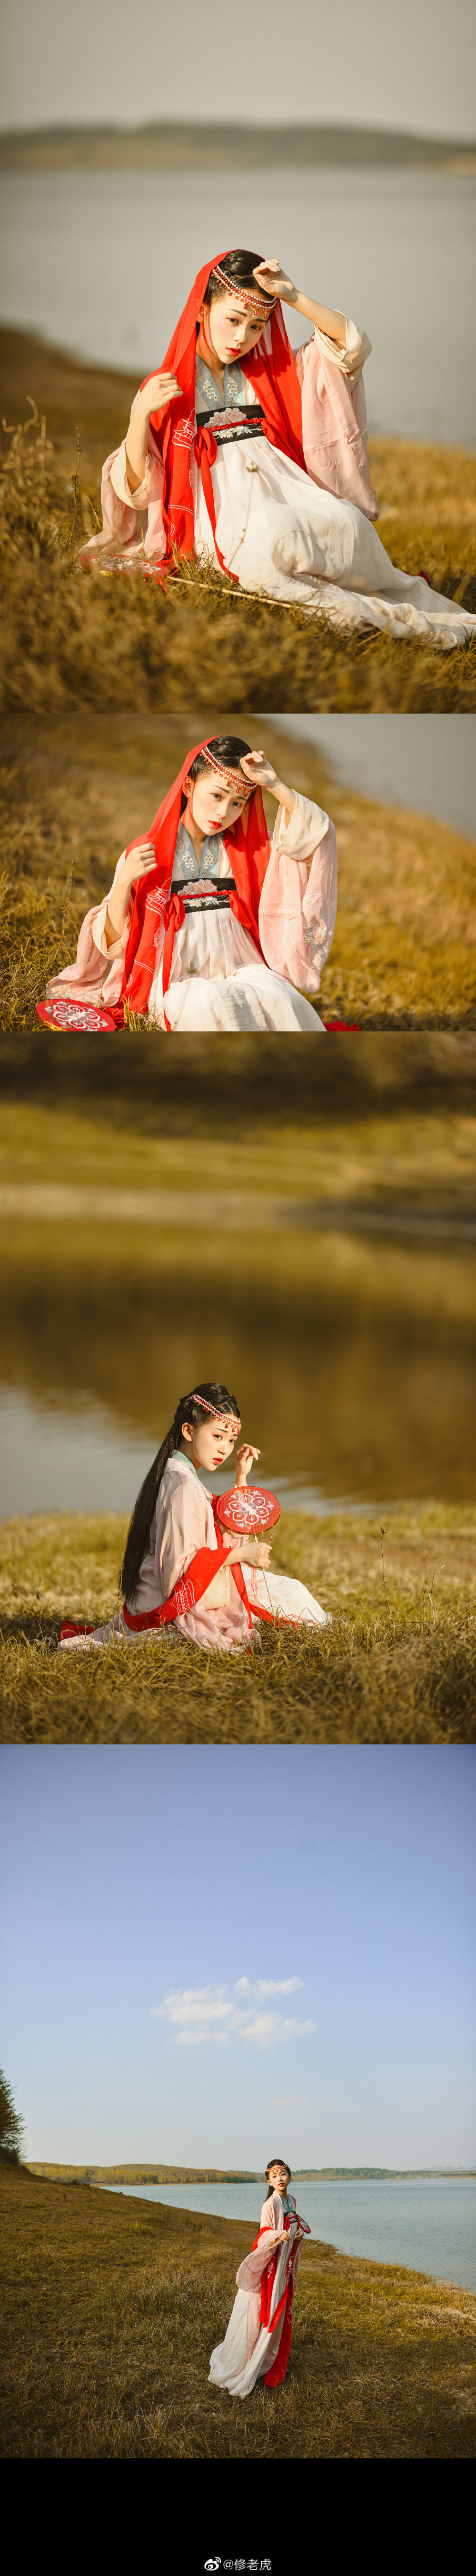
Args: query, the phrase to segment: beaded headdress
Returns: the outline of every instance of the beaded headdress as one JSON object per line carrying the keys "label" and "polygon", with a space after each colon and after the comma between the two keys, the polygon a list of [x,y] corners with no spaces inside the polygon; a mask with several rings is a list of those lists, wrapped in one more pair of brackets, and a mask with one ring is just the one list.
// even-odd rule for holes
{"label": "beaded headdress", "polygon": [[274,308],[277,298],[268,298],[265,289],[260,295],[243,286],[238,286],[234,279],[229,278],[221,266],[217,265],[212,273],[228,291],[234,295],[242,304],[267,318],[267,314]]}
{"label": "beaded headdress", "polygon": [[244,771],[230,768],[219,760],[208,745],[204,745],[202,755],[206,762],[221,776],[226,775],[227,780],[238,789],[249,795],[253,793],[252,783],[247,780]]}
{"label": "beaded headdress", "polygon": [[225,1412],[217,1406],[212,1404],[198,1393],[194,1393],[190,1400],[202,1409],[208,1411],[213,1418],[217,1418],[235,1439],[241,1429],[241,1421],[239,1417]]}

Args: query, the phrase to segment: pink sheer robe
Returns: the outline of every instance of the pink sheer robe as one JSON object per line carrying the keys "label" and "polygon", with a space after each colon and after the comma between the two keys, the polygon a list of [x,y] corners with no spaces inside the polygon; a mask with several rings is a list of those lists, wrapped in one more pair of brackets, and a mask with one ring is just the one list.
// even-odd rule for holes
{"label": "pink sheer robe", "polygon": [[[289,2230],[285,2230],[283,2205],[279,2193],[273,2193],[263,2204],[260,2219],[260,2240],[240,2266],[236,2275],[237,2295],[223,2344],[215,2348],[211,2355],[209,2378],[212,2383],[243,2399],[251,2392],[258,2378],[265,2377],[277,2355],[283,2327],[282,2301],[287,2286],[295,2284],[300,2261],[303,2240],[295,2218]],[[277,2259],[271,2297],[269,2327],[262,2326],[260,2320],[262,2274],[275,2252]],[[290,2192],[288,2196],[295,2213],[295,2202]],[[280,2312],[275,2325],[274,2319],[279,2308]]]}
{"label": "pink sheer robe", "polygon": [[[61,1639],[61,1651],[86,1651],[112,1642],[128,1646],[161,1637],[169,1645],[177,1631],[200,1647],[239,1652],[254,1647],[260,1640],[260,1608],[297,1625],[326,1625],[328,1615],[298,1580],[285,1576],[264,1576],[259,1568],[243,1568],[252,1621],[234,1583],[232,1566],[220,1565],[208,1588],[192,1608],[161,1630],[134,1631],[127,1628],[121,1611],[113,1620],[94,1631]],[[136,1615],[161,1607],[185,1575],[194,1557],[204,1548],[217,1551],[218,1543],[211,1499],[187,1457],[174,1453],[162,1477],[134,1599],[128,1599],[126,1607]]]}
{"label": "pink sheer robe", "polygon": [[[317,993],[334,934],[337,900],[337,856],[334,826],[325,813],[307,798],[296,795],[293,813],[287,822],[283,808],[279,809],[260,900],[259,932],[264,962],[260,960],[254,942],[230,910],[189,915],[175,937],[166,1008],[170,1027],[294,1027],[322,1033],[322,1022],[304,997]],[[131,904],[122,937],[107,948],[104,928],[109,894],[88,912],[79,935],[76,960],[49,981],[48,1000],[64,994],[82,1003],[91,1002],[113,1008],[121,995]],[[149,998],[148,1015],[163,1030],[162,960],[165,934],[162,921],[158,933],[157,962]],[[231,871],[225,850],[219,880]]]}

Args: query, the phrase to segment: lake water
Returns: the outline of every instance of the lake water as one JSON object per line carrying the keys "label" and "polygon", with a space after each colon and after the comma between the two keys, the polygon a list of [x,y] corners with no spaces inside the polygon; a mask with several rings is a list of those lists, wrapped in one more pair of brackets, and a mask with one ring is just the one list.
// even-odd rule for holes
{"label": "lake water", "polygon": [[[452,2283],[476,2289],[476,2182],[466,2178],[445,2180],[308,2182],[297,2179],[293,2186],[298,2209],[310,2225],[312,2239],[333,2244],[339,2251],[423,2272]],[[139,2198],[159,2201],[167,2205],[249,2222],[254,2235],[258,2229],[261,2198],[259,2183],[127,2186],[100,2186]]]}
{"label": "lake water", "polygon": [[470,1500],[474,1492],[473,1410],[475,1390],[471,1250],[324,1237],[311,1298],[303,1298],[299,1275],[290,1278],[285,1300],[275,1293],[273,1266],[287,1249],[280,1235],[271,1236],[264,1295],[259,1270],[235,1290],[228,1274],[223,1295],[218,1242],[216,1281],[203,1288],[198,1275],[192,1302],[180,1266],[173,1285],[160,1274],[161,1241],[157,1234],[157,1282],[142,1274],[140,1238],[136,1237],[137,1276],[127,1272],[128,1229],[113,1227],[105,1275],[98,1269],[94,1236],[87,1261],[85,1229],[74,1227],[79,1265],[64,1266],[64,1237],[53,1222],[36,1271],[35,1226],[23,1226],[14,1258],[10,1233],[0,1276],[1,1367],[0,1390],[0,1518],[48,1510],[128,1511],[174,1412],[177,1390],[215,1372],[237,1395],[247,1436],[261,1444],[260,1478],[280,1496],[283,1508],[325,1509],[364,1506],[384,1512],[392,1502],[445,1498],[449,1503]]}
{"label": "lake water", "polygon": [[[373,351],[366,368],[367,408],[372,431],[447,443],[476,445],[475,333],[467,326],[474,296],[475,179],[442,172],[337,169],[319,172],[217,173],[113,171],[8,172],[1,176],[0,313],[4,321],[34,332],[90,361],[117,366],[142,376],[160,363],[198,267],[223,244],[254,243],[279,256],[302,289],[351,314],[367,331]],[[287,307],[292,345],[309,336],[306,324]]]}
{"label": "lake water", "polygon": [[[152,1427],[149,1439],[141,1438],[132,1425],[121,1424],[109,1409],[84,1398],[67,1409],[58,1402],[53,1388],[43,1402],[35,1402],[26,1390],[0,1386],[0,1521],[16,1515],[59,1510],[129,1511],[150,1465],[156,1439]],[[308,1510],[324,1516],[330,1509],[356,1511],[365,1507],[348,1498],[327,1496],[312,1477],[305,1479],[300,1471],[286,1480],[275,1475],[273,1489],[278,1494],[282,1510]],[[230,1481],[230,1469],[226,1474],[201,1479],[208,1490],[226,1492]]]}

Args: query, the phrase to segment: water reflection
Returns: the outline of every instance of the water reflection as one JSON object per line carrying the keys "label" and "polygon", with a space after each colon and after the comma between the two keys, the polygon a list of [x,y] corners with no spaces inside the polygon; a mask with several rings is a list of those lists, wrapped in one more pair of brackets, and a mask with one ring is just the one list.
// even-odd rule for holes
{"label": "water reflection", "polygon": [[266,1277],[251,1267],[245,1281],[219,1274],[202,1284],[187,1247],[173,1279],[160,1275],[159,1246],[155,1281],[139,1264],[132,1278],[119,1259],[114,1270],[61,1268],[61,1245],[49,1229],[49,1259],[39,1275],[31,1261],[2,1294],[2,1429],[1,1514],[58,1508],[127,1510],[174,1412],[178,1396],[202,1378],[218,1377],[231,1388],[240,1406],[244,1435],[261,1446],[260,1477],[296,1506],[319,1508],[330,1501],[372,1505],[407,1499],[469,1499],[474,1491],[472,1420],[476,1373],[470,1291],[470,1255],[400,1247],[347,1245],[340,1270],[333,1237],[316,1250],[313,1278],[285,1274],[280,1237],[267,1252]]}

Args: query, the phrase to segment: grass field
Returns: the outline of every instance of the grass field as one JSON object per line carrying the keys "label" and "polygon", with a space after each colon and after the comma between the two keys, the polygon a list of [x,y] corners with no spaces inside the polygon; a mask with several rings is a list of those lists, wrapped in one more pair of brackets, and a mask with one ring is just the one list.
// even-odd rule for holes
{"label": "grass field", "polygon": [[263,1629],[255,1654],[238,1658],[207,1654],[171,1632],[128,1649],[108,1647],[86,1654],[57,1653],[56,1638],[64,1615],[99,1624],[117,1607],[118,1572],[127,1522],[118,1516],[58,1515],[5,1525],[0,1600],[1,1738],[10,1742],[409,1742],[445,1743],[474,1740],[476,1729],[476,1632],[474,1614],[476,1563],[476,1510],[426,1508],[417,1513],[394,1512],[387,1520],[383,1566],[379,1523],[375,1516],[334,1516],[323,1522],[310,1515],[283,1513],[273,1543],[272,1569],[298,1575],[332,1613],[332,1629],[295,1632]]}
{"label": "grass field", "polygon": [[[4,471],[1,478],[0,542],[5,608],[0,667],[0,694],[5,707],[44,713],[76,706],[113,712],[130,701],[136,713],[182,709],[185,695],[206,715],[213,700],[229,710],[265,709],[466,710],[476,706],[476,642],[443,653],[416,637],[397,642],[380,634],[341,637],[292,608],[249,599],[215,573],[190,564],[162,590],[136,572],[124,577],[76,572],[77,545],[93,532],[98,514],[102,459],[124,435],[136,379],[114,371],[85,366],[24,333],[6,330],[1,335],[2,411],[19,436],[4,438]],[[433,587],[473,609],[476,605],[476,463],[468,452],[378,437],[370,442],[370,464],[380,503],[380,533],[393,561],[409,572],[424,572]]]}
{"label": "grass field", "polygon": [[234,2298],[236,2269],[250,2247],[249,2225],[38,2179],[3,2164],[0,2169],[4,2282],[2,2454],[6,2458],[269,2459],[279,2449],[280,2458],[472,2458],[475,2450],[474,2294],[406,2270],[343,2256],[315,2241],[304,2246],[294,2307],[291,2377],[282,2390],[268,2391],[260,2384],[245,2403],[208,2386],[209,2353],[224,2336]]}
{"label": "grass field", "polygon": [[[36,1027],[36,1001],[44,994],[49,977],[75,955],[78,932],[87,908],[107,891],[121,848],[139,833],[148,830],[154,812],[204,724],[199,708],[189,717],[79,716],[4,718],[0,733],[0,863],[3,873],[0,943],[0,1029],[16,1031]],[[257,747],[265,749],[280,774],[330,812],[336,824],[338,856],[338,923],[318,999],[319,1016],[355,1021],[361,1030],[457,1029],[476,1025],[476,844],[435,819],[379,804],[332,780],[311,746],[286,736],[269,721],[237,712],[230,722]],[[230,717],[222,709],[207,711],[206,731],[229,729]],[[272,831],[277,808],[266,798],[268,821]]]}

